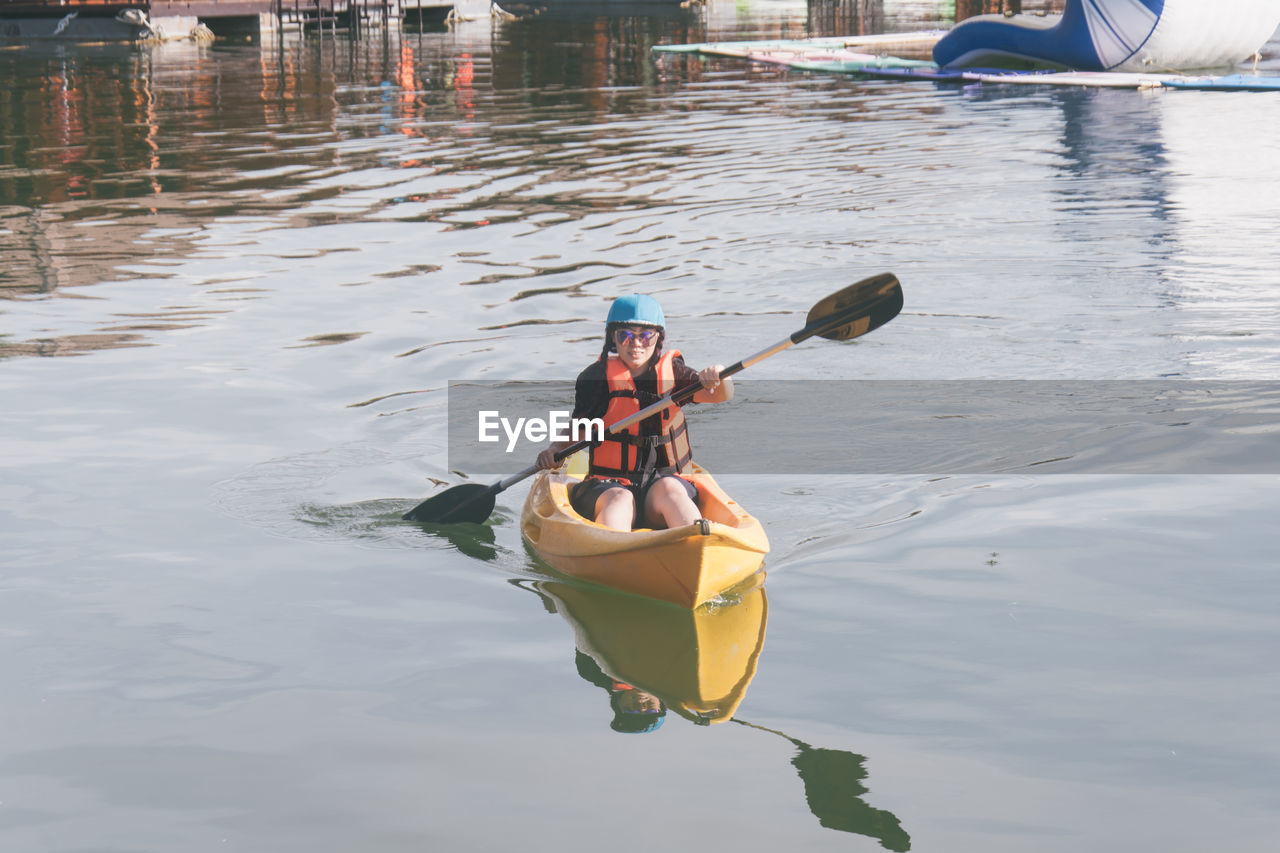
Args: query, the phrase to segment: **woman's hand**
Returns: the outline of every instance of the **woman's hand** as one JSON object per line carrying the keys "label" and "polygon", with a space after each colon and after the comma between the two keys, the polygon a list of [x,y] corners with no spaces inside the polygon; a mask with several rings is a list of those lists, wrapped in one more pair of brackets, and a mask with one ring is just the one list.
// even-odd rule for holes
{"label": "woman's hand", "polygon": [[733,386],[732,379],[728,377],[721,378],[721,372],[725,369],[724,365],[716,365],[705,368],[698,373],[699,380],[702,385],[693,398],[694,402],[707,403],[725,402],[733,398]]}
{"label": "woman's hand", "polygon": [[722,364],[705,368],[699,372],[699,379],[704,389],[709,391],[713,391],[721,384],[720,373],[724,368]]}
{"label": "woman's hand", "polygon": [[566,445],[559,443],[555,443],[540,452],[536,459],[535,466],[539,469],[554,469],[559,467],[563,464],[563,460],[557,460],[554,455]]}

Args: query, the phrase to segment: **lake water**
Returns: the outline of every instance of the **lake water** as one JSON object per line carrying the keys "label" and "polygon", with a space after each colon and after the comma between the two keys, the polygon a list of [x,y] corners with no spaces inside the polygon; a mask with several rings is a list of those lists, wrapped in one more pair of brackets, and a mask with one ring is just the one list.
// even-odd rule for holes
{"label": "lake water", "polygon": [[[1167,466],[1162,475],[1126,473],[1114,449],[1081,474],[1046,475],[991,448],[972,467],[886,473],[842,457],[868,448],[840,380],[985,381],[1270,383],[1279,377],[1280,99],[1269,94],[1071,90],[867,81],[649,53],[652,44],[946,26],[946,3],[885,4],[869,16],[784,2],[713,3],[707,9],[662,15],[467,22],[446,31],[141,48],[25,46],[0,50],[0,645],[0,847],[7,851],[601,850],[1270,851],[1280,833],[1278,477]],[[504,492],[490,526],[442,536],[397,521],[404,509],[467,474],[449,466],[447,388],[451,380],[569,380],[594,357],[609,300],[633,291],[660,297],[672,342],[696,365],[738,360],[790,334],[822,295],[885,270],[902,279],[907,307],[892,323],[852,343],[807,342],[745,372],[733,404],[689,416],[724,427],[738,410],[779,427],[762,471],[720,478],[769,531],[768,584],[696,617],[555,581],[521,544],[516,523],[526,483]],[[650,733],[614,732],[609,676],[660,693],[667,711]],[[785,464],[787,424],[821,424],[835,476]],[[751,396],[753,380],[808,380],[816,393],[796,406]],[[1274,406],[1264,413],[1238,431],[1275,435]],[[865,411],[891,446],[883,407]],[[1275,40],[1261,65],[1280,69]]]}

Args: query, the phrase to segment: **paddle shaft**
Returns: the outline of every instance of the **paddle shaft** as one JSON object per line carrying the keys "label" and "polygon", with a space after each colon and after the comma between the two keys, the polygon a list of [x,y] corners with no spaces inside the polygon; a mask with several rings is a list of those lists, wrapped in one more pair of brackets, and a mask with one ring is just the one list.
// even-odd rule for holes
{"label": "paddle shaft", "polygon": [[[844,324],[850,312],[846,312],[805,327],[771,346],[735,363],[720,372],[720,379],[727,378],[802,341]],[[701,384],[693,384],[663,397],[653,403],[607,427],[607,432],[611,434],[622,431],[631,425],[659,413],[673,403],[680,406],[688,401],[702,388]],[[537,465],[533,465],[493,485],[494,493],[499,492],[532,475],[538,470]],[[590,446],[595,442],[583,439],[555,453],[555,460],[560,461]]]}

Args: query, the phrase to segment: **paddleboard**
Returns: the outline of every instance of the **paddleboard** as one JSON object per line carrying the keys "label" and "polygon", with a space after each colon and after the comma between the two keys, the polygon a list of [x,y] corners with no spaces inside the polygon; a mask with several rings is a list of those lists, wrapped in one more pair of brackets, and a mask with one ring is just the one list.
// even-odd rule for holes
{"label": "paddleboard", "polygon": [[1266,77],[1238,74],[1219,76],[1192,76],[1157,73],[1111,72],[989,72],[965,75],[966,79],[993,84],[1038,85],[1140,89],[1160,88],[1239,91],[1280,91],[1280,77]]}
{"label": "paddleboard", "polygon": [[993,84],[1038,85],[1140,89],[1159,88],[1168,80],[1175,79],[1177,75],[1122,72],[1063,72],[1008,71],[969,74],[966,78],[973,81]]}
{"label": "paddleboard", "polygon": [[806,63],[793,64],[796,70],[831,73],[840,73],[876,79],[946,82],[968,82],[967,72],[949,69],[941,69],[931,63],[920,65],[868,65],[856,66],[845,63]]}
{"label": "paddleboard", "polygon": [[868,69],[901,68],[928,70],[937,68],[932,62],[866,54],[843,50],[827,52],[799,53],[791,51],[777,51],[751,52],[746,55],[747,59],[754,62],[782,65],[800,70],[839,73],[861,73]]}
{"label": "paddleboard", "polygon": [[821,37],[806,39],[786,39],[671,45],[656,45],[651,50],[661,53],[690,53],[711,55],[744,56],[749,52],[777,50],[806,50],[829,51],[860,49],[864,51],[874,49],[880,52],[929,49],[944,35],[946,31],[931,30],[904,33],[837,37]]}
{"label": "paddleboard", "polygon": [[1164,85],[1171,88],[1194,90],[1257,91],[1271,91],[1280,90],[1280,77],[1237,74],[1232,74],[1219,77],[1182,77],[1165,82]]}

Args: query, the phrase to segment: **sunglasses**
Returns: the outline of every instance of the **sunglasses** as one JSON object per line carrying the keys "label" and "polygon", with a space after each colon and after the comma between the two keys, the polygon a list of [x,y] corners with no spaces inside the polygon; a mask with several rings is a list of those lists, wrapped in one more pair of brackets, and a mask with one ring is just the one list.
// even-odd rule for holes
{"label": "sunglasses", "polygon": [[638,340],[642,346],[649,346],[657,337],[660,334],[658,330],[652,329],[647,329],[636,331],[628,329],[620,329],[615,331],[615,340],[618,345],[622,345],[629,344],[633,339]]}

